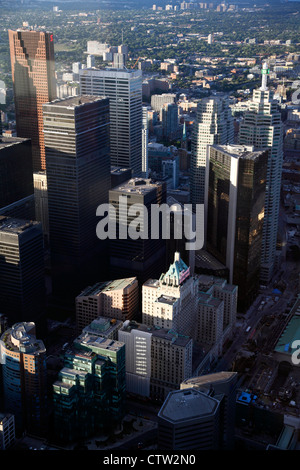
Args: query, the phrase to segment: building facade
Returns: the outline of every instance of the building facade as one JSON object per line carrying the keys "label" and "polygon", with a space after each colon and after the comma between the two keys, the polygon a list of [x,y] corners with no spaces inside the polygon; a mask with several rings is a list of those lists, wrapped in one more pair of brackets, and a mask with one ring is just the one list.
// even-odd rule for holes
{"label": "building facade", "polygon": [[142,171],[142,74],[140,70],[112,69],[107,68],[102,70],[90,69],[80,70],[80,92],[85,95],[95,95],[109,97],[110,127],[110,153],[112,165],[132,169],[133,175],[140,176]]}
{"label": "building facade", "polygon": [[258,292],[260,271],[260,260],[262,245],[262,237],[268,157],[268,150],[256,150],[252,147],[246,147],[233,145],[221,146],[210,146],[208,155],[205,202],[205,225],[206,229],[205,244],[206,248],[214,257],[229,269],[229,283],[238,285],[238,308],[244,310],[251,304]]}
{"label": "building facade", "polygon": [[47,32],[19,29],[15,31],[11,30],[8,31],[10,51],[16,120],[17,132],[18,137],[31,138],[32,152],[33,171],[38,171],[46,168],[45,152],[43,128],[43,116],[42,105],[56,98],[55,68],[54,57],[54,48],[53,33]]}
{"label": "building facade", "polygon": [[44,255],[43,246],[43,238],[41,226],[38,222],[32,221],[26,221],[4,216],[0,216],[0,297],[1,313],[5,314],[10,325],[16,322],[25,321],[28,317],[33,319],[37,324],[37,329],[42,328],[44,323],[42,319],[45,305]]}
{"label": "building facade", "polygon": [[138,312],[139,302],[139,289],[137,280],[134,276],[133,278],[120,279],[112,281],[102,282],[96,284],[83,290],[76,298],[76,320],[77,330],[80,331],[88,325],[99,316],[103,316],[112,319],[120,320],[124,322],[125,320],[134,319]]}
{"label": "building facade", "polygon": [[190,273],[190,269],[182,260],[179,253],[177,251],[174,256],[174,260],[167,271],[160,276],[159,279],[149,279],[143,284],[142,291],[142,319],[143,323],[149,326],[157,326],[161,328],[168,328],[180,334],[186,335],[195,338],[195,329],[194,329],[196,317],[198,292],[197,281]]}
{"label": "building facade", "polygon": [[[62,294],[67,297],[77,295],[87,284],[96,282],[105,271],[105,262],[107,249],[105,241],[97,239],[96,228],[99,219],[96,214],[98,206],[107,202],[110,185],[109,122],[109,103],[107,98],[91,96],[77,96],[51,102],[43,105],[44,128],[46,152],[49,224],[49,237],[51,241],[51,257],[53,290],[55,294]],[[101,252],[101,261],[99,257]]]}

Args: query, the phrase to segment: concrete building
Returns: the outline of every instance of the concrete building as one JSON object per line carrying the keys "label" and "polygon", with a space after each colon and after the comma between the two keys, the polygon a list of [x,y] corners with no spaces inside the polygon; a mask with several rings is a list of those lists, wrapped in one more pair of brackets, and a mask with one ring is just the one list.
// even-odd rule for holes
{"label": "concrete building", "polygon": [[46,362],[46,350],[42,341],[37,339],[35,335],[35,324],[31,322],[25,322],[15,324],[2,335],[0,340],[1,360],[3,376],[4,411],[14,415],[16,430],[18,434],[24,431],[39,435],[44,435],[47,428],[47,385]]}
{"label": "concrete building", "polygon": [[223,326],[224,333],[227,337],[231,338],[234,332],[235,328],[236,321],[237,305],[238,287],[235,285],[229,284],[226,280],[219,277],[200,274],[202,275],[197,275],[199,292],[204,292],[215,298],[224,301]]}
{"label": "concrete building", "polygon": [[263,231],[264,211],[268,158],[268,150],[257,150],[252,147],[246,147],[234,145],[212,145],[208,149],[206,179],[205,202],[205,247],[217,260],[225,265],[229,271],[229,283],[238,285],[238,308],[242,311],[248,308],[256,297],[259,289],[260,261]]}
{"label": "concrete building", "polygon": [[158,414],[158,449],[166,451],[175,450],[179,451],[198,450],[219,450],[220,428],[220,402],[215,398],[210,396],[206,393],[190,388],[192,389],[178,390],[170,392],[164,402]]}
{"label": "concrete building", "polygon": [[172,263],[166,273],[161,274],[160,279],[150,279],[143,284],[142,291],[142,319],[143,323],[149,326],[157,326],[161,328],[168,328],[180,334],[186,335],[195,338],[195,332],[194,328],[196,316],[198,291],[197,280],[191,275],[189,267],[182,260],[179,253],[175,252],[173,264]]}
{"label": "concrete building", "polygon": [[110,156],[112,165],[127,168],[131,168],[134,175],[140,176],[142,169],[142,72],[139,70],[131,70],[115,68],[106,68],[101,70],[95,69],[88,69],[80,71],[80,92],[84,95],[99,95],[109,98],[110,118]]}
{"label": "concrete building", "polygon": [[172,104],[176,103],[176,94],[172,93],[164,93],[160,94],[155,94],[151,96],[151,107],[160,114],[164,104],[168,104],[168,103]]}
{"label": "concrete building", "polygon": [[221,356],[223,343],[223,332],[224,310],[224,301],[217,299],[210,295],[202,292],[203,293],[199,293],[198,302],[198,308],[196,324],[195,326],[196,332],[195,341],[209,347],[213,347],[214,345],[218,345],[218,352]]}
{"label": "concrete building", "polygon": [[46,166],[42,107],[44,103],[54,100],[56,96],[54,50],[53,34],[49,32],[36,31],[27,29],[19,29],[15,31],[8,29],[14,96],[17,133],[18,137],[31,138],[32,152],[33,171],[45,170]]}
{"label": "concrete building", "polygon": [[153,326],[149,327],[134,321],[125,321],[123,327],[119,331],[119,340],[125,343],[126,351],[126,372],[127,388],[128,392],[138,395],[149,397],[159,401],[163,401],[169,392],[179,388],[181,381],[181,377],[189,378],[192,374],[192,359],[193,343],[191,338],[186,336],[181,335],[170,329]]}
{"label": "concrete building", "polygon": [[77,330],[80,331],[100,316],[123,321],[134,319],[138,311],[138,299],[139,295],[138,282],[135,276],[131,278],[119,279],[114,281],[100,282],[90,287],[85,288],[76,298],[76,320]]}
{"label": "concrete building", "polygon": [[152,367],[152,333],[150,328],[148,328],[141,324],[132,321],[126,320],[119,332],[118,339],[125,344],[126,358],[126,389],[128,393],[146,397],[150,397],[150,387]]}
{"label": "concrete building", "polygon": [[106,241],[97,239],[96,228],[99,219],[96,214],[97,208],[100,204],[107,203],[110,186],[109,122],[109,99],[98,96],[77,96],[51,102],[43,105],[44,129],[46,152],[49,222],[49,235],[51,242],[51,261],[53,293],[66,299],[74,299],[75,295],[87,285],[103,278],[105,271],[105,264],[108,260]]}
{"label": "concrete building", "polygon": [[224,145],[228,143],[233,143],[234,134],[233,123],[233,119],[229,105],[228,97],[224,95],[217,95],[201,99],[197,106],[197,113],[196,122],[193,127],[191,161],[191,202],[194,208],[198,204],[204,204],[205,194],[205,179],[206,169],[207,149],[208,145],[219,144]]}
{"label": "concrete building", "polygon": [[33,221],[27,221],[4,216],[0,216],[0,298],[1,312],[7,316],[10,325],[19,321],[24,321],[30,317],[37,323],[37,329],[44,327],[43,317],[45,302],[44,260],[43,243],[43,235],[40,223]]}
{"label": "concrete building", "polygon": [[279,213],[281,181],[281,176],[283,156],[283,127],[277,101],[273,99],[273,92],[267,88],[267,77],[269,72],[267,64],[265,63],[262,70],[262,84],[260,88],[253,91],[253,97],[249,107],[249,111],[244,114],[244,121],[240,126],[239,139],[239,143],[243,145],[253,145],[259,148],[264,148],[269,149],[269,155],[267,173],[266,192],[263,229],[263,237],[261,259],[261,282],[268,284],[270,281],[274,271],[274,267],[276,251],[278,221]]}

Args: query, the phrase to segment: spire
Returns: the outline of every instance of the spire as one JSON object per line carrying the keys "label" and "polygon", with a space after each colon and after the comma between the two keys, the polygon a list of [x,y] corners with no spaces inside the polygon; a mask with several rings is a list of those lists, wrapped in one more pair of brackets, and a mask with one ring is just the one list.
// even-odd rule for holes
{"label": "spire", "polygon": [[260,90],[265,91],[269,90],[268,89],[267,84],[267,77],[269,73],[268,65],[265,61],[264,63],[261,71],[262,75],[262,84],[260,88]]}

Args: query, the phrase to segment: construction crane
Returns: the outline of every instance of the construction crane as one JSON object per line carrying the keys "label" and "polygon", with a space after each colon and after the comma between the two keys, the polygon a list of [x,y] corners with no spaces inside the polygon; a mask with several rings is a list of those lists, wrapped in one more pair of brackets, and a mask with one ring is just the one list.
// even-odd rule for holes
{"label": "construction crane", "polygon": [[140,58],[139,56],[138,58],[135,62],[133,66],[132,65],[131,69],[135,68],[135,67],[138,62]]}

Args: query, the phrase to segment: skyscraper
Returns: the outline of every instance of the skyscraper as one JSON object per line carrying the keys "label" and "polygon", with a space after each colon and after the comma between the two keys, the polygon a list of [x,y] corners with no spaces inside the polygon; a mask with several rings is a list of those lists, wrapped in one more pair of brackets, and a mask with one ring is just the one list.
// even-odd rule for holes
{"label": "skyscraper", "polygon": [[238,285],[238,308],[243,310],[249,306],[256,296],[259,288],[260,259],[262,241],[262,231],[263,223],[268,154],[268,150],[256,150],[252,147],[246,147],[234,145],[214,145],[209,148],[207,168],[205,203],[206,234],[205,238],[206,248],[215,258],[226,266],[229,270],[229,283]]}
{"label": "skyscraper", "polygon": [[97,239],[96,228],[99,219],[96,215],[97,206],[107,202],[110,184],[109,129],[109,109],[108,100],[100,97],[84,96],[78,96],[55,101],[43,105],[47,174],[49,223],[49,232],[51,247],[51,260],[53,272],[53,286],[56,292],[62,291],[66,296],[68,291],[74,298],[85,286],[98,281],[104,267],[105,255],[101,261],[97,256],[104,247],[105,241]]}
{"label": "skyscraper", "polygon": [[21,321],[25,321],[29,317],[37,323],[37,327],[42,326],[40,322],[44,307],[45,297],[44,264],[43,237],[40,223],[11,218],[12,217],[0,216],[0,304],[1,312],[7,316],[9,324]]}
{"label": "skyscraper", "polygon": [[111,68],[101,69],[102,70],[92,69],[80,70],[80,92],[84,95],[95,95],[109,97],[110,119],[110,152],[112,165],[132,169],[133,175],[140,176],[142,169],[142,72],[139,70],[132,70]]}
{"label": "skyscraper", "polygon": [[0,342],[1,360],[3,371],[4,408],[6,412],[12,413],[15,417],[16,428],[18,432],[26,431],[43,435],[47,427],[47,385],[46,362],[46,350],[42,341],[37,339],[35,335],[35,324],[32,322],[25,322],[15,324],[1,336]]}
{"label": "skyscraper", "polygon": [[228,143],[233,143],[233,120],[228,103],[228,98],[223,94],[218,96],[211,96],[201,99],[197,107],[197,116],[193,131],[192,140],[191,165],[191,201],[194,208],[196,204],[204,204],[205,184],[205,176],[207,149],[207,145],[218,144],[224,145]]}
{"label": "skyscraper", "polygon": [[[153,238],[151,233],[152,231],[152,215],[153,206],[157,207],[166,202],[166,184],[163,182],[154,182],[150,179],[132,178],[132,179],[114,188],[109,191],[109,199],[110,205],[115,209],[116,231],[116,239],[110,239],[110,257],[111,277],[115,279],[121,277],[129,277],[136,276],[139,282],[140,286],[149,278],[159,276],[164,271],[165,267],[166,240],[161,238]],[[134,218],[132,212],[130,215],[131,208],[135,205],[140,205],[135,207],[142,207],[147,210],[141,215],[142,223],[141,230],[145,228],[145,233],[136,239],[132,238],[128,233],[130,225]],[[124,238],[119,233],[126,231]]]}
{"label": "skyscraper", "polygon": [[267,148],[270,150],[268,164],[267,177],[262,249],[261,264],[261,282],[268,283],[273,275],[276,250],[280,198],[281,180],[281,176],[283,156],[283,127],[277,101],[273,99],[273,92],[268,89],[267,85],[268,65],[264,63],[262,71],[262,84],[260,88],[253,91],[253,97],[248,110],[244,116],[244,122],[240,125],[239,143],[243,145],[253,145],[259,148]]}
{"label": "skyscraper", "polygon": [[16,202],[33,194],[32,158],[31,151],[31,144],[30,139],[11,137],[4,137],[0,136],[0,209]]}
{"label": "skyscraper", "polygon": [[43,103],[49,102],[56,98],[55,69],[54,56],[53,33],[47,32],[19,29],[16,31],[8,30],[9,39],[13,85],[17,132],[18,137],[24,137],[31,138],[32,148],[33,170],[38,171],[45,168],[45,156],[42,107]]}

